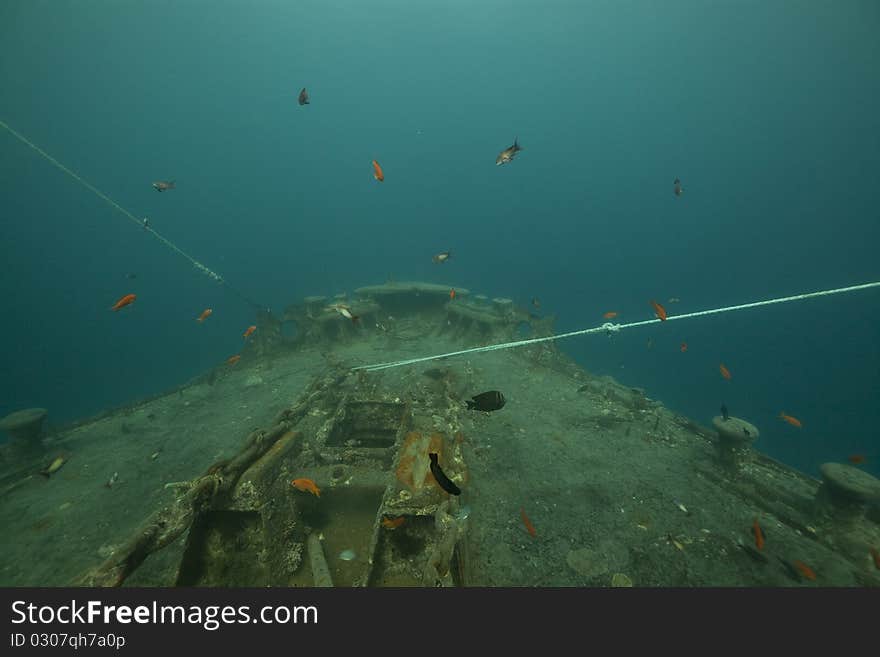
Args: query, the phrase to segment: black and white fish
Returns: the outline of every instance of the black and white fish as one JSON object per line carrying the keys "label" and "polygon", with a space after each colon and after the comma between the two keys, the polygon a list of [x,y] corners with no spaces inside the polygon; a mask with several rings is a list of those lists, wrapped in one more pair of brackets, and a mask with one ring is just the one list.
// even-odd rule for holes
{"label": "black and white fish", "polygon": [[488,412],[498,410],[504,407],[506,400],[503,394],[500,391],[494,390],[479,394],[466,401],[468,410],[476,410]]}

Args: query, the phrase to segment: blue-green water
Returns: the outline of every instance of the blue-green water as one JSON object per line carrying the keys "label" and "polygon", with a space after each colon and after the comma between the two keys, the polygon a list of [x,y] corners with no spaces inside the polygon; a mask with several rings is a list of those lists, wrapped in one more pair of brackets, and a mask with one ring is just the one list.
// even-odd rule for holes
{"label": "blue-green water", "polygon": [[[526,304],[535,295],[562,331],[597,325],[606,310],[620,311],[619,322],[651,318],[650,299],[680,298],[670,314],[879,280],[877,191],[880,169],[880,6],[875,2],[443,2],[161,2],[85,3],[9,0],[0,5],[0,118],[55,157],[257,301],[276,310],[308,294],[332,294],[393,277],[459,285]],[[252,310],[5,131],[0,130],[2,357],[0,415],[26,406],[46,406],[57,423],[177,385],[239,351]],[[869,471],[880,472],[876,417],[880,381],[880,290],[635,329],[613,338],[577,337],[559,345],[592,372],[610,374],[702,422],[717,413],[721,402],[763,429],[762,451],[811,473],[822,462],[864,453]],[[524,149],[510,165],[495,167],[494,157],[517,137]],[[107,309],[128,291],[139,295],[135,305],[117,314]],[[158,195],[150,182],[176,178],[178,188]],[[782,410],[805,424],[799,431],[776,418]],[[430,256],[448,248],[454,258],[439,268]],[[373,158],[385,169],[385,183],[372,180]],[[295,96],[305,85],[312,105],[299,107]],[[203,326],[192,320],[207,306],[215,312]],[[686,190],[680,199],[671,192],[676,175]],[[720,361],[734,374],[729,382],[718,375]]]}

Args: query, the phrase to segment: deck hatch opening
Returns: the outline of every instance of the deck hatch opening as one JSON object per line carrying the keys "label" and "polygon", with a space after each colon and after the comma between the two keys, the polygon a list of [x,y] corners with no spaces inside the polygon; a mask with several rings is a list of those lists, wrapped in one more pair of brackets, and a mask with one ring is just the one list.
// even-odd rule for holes
{"label": "deck hatch opening", "polygon": [[403,403],[367,401],[369,402],[351,402],[346,405],[344,417],[334,426],[327,440],[327,444],[333,446],[348,446],[358,448],[379,448],[386,449],[394,446],[398,432],[404,420],[406,407]]}

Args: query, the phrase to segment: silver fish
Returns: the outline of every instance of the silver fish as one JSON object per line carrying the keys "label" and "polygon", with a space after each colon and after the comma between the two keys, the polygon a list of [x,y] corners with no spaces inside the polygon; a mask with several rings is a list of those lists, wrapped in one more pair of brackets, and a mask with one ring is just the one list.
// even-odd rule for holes
{"label": "silver fish", "polygon": [[515,138],[514,144],[500,152],[496,159],[496,166],[505,164],[511,162],[519,151],[523,150],[518,144],[518,138]]}
{"label": "silver fish", "polygon": [[434,263],[439,264],[443,263],[451,257],[451,252],[444,252],[433,256],[432,259]]}
{"label": "silver fish", "polygon": [[344,317],[350,320],[355,323],[359,320],[359,316],[354,315],[349,307],[344,304],[338,303],[330,306],[330,308],[336,311]]}
{"label": "silver fish", "polygon": [[157,181],[152,183],[152,185],[157,191],[162,192],[171,189],[175,189],[175,180],[169,181]]}

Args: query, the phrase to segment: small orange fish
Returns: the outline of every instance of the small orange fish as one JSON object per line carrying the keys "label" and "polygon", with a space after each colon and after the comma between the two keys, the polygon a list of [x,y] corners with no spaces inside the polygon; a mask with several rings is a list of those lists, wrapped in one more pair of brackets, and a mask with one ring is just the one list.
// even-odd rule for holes
{"label": "small orange fish", "polygon": [[320,497],[320,490],[313,480],[306,478],[299,478],[291,481],[291,485],[298,490],[304,492],[309,492],[318,497]]}
{"label": "small orange fish", "polygon": [[449,296],[450,296],[450,300],[454,300],[456,295],[456,292],[454,288],[453,287],[450,291]]}
{"label": "small orange fish", "polygon": [[857,465],[864,463],[865,459],[864,455],[856,454],[857,455],[852,455],[847,458],[852,464]]}
{"label": "small orange fish", "polygon": [[798,560],[794,560],[791,565],[795,566],[805,578],[812,580],[816,580],[816,573],[808,566],[804,563]]}
{"label": "small orange fish", "polygon": [[753,522],[752,531],[754,535],[756,548],[762,551],[765,544],[765,539],[757,518],[755,518]]}
{"label": "small orange fish", "polygon": [[206,318],[212,314],[212,309],[208,308],[206,308],[197,319],[196,321],[202,323]]}
{"label": "small orange fish", "polygon": [[793,426],[799,428],[803,427],[801,421],[794,417],[786,414],[785,412],[781,412],[779,416],[782,419]]}
{"label": "small orange fish", "polygon": [[243,335],[245,339],[249,337],[252,333],[253,334],[257,327],[253,325],[247,328]]}
{"label": "small orange fish", "polygon": [[234,365],[240,360],[241,356],[239,355],[234,355],[229,358],[226,360],[227,365]]}
{"label": "small orange fish", "polygon": [[614,311],[610,311],[603,314],[603,318],[606,319],[612,319],[618,316],[618,312]]}
{"label": "small orange fish", "polygon": [[680,351],[683,353],[687,351],[688,350],[688,346],[686,342],[682,342],[680,346]]}
{"label": "small orange fish", "polygon": [[377,181],[382,182],[384,181],[384,174],[382,169],[376,160],[372,160],[372,164],[374,171],[374,177]]}
{"label": "small orange fish", "polygon": [[870,553],[872,557],[875,567],[880,571],[880,552],[874,547],[870,548]]}
{"label": "small orange fish", "polygon": [[399,527],[404,524],[405,520],[404,516],[400,516],[393,519],[385,517],[382,521],[382,526],[388,529],[395,529]]}
{"label": "small orange fish", "polygon": [[521,507],[521,517],[524,524],[528,532],[532,537],[536,537],[537,533],[533,525],[526,514],[523,507]]}
{"label": "small orange fish", "polygon": [[723,363],[719,365],[719,370],[723,378],[727,380],[731,380],[732,376],[730,372]]}
{"label": "small orange fish", "polygon": [[667,318],[667,313],[664,307],[656,301],[652,300],[650,302],[655,311],[656,316],[662,321],[665,321]]}
{"label": "small orange fish", "polygon": [[117,311],[124,307],[129,305],[136,300],[136,294],[127,294],[119,299],[110,310]]}

